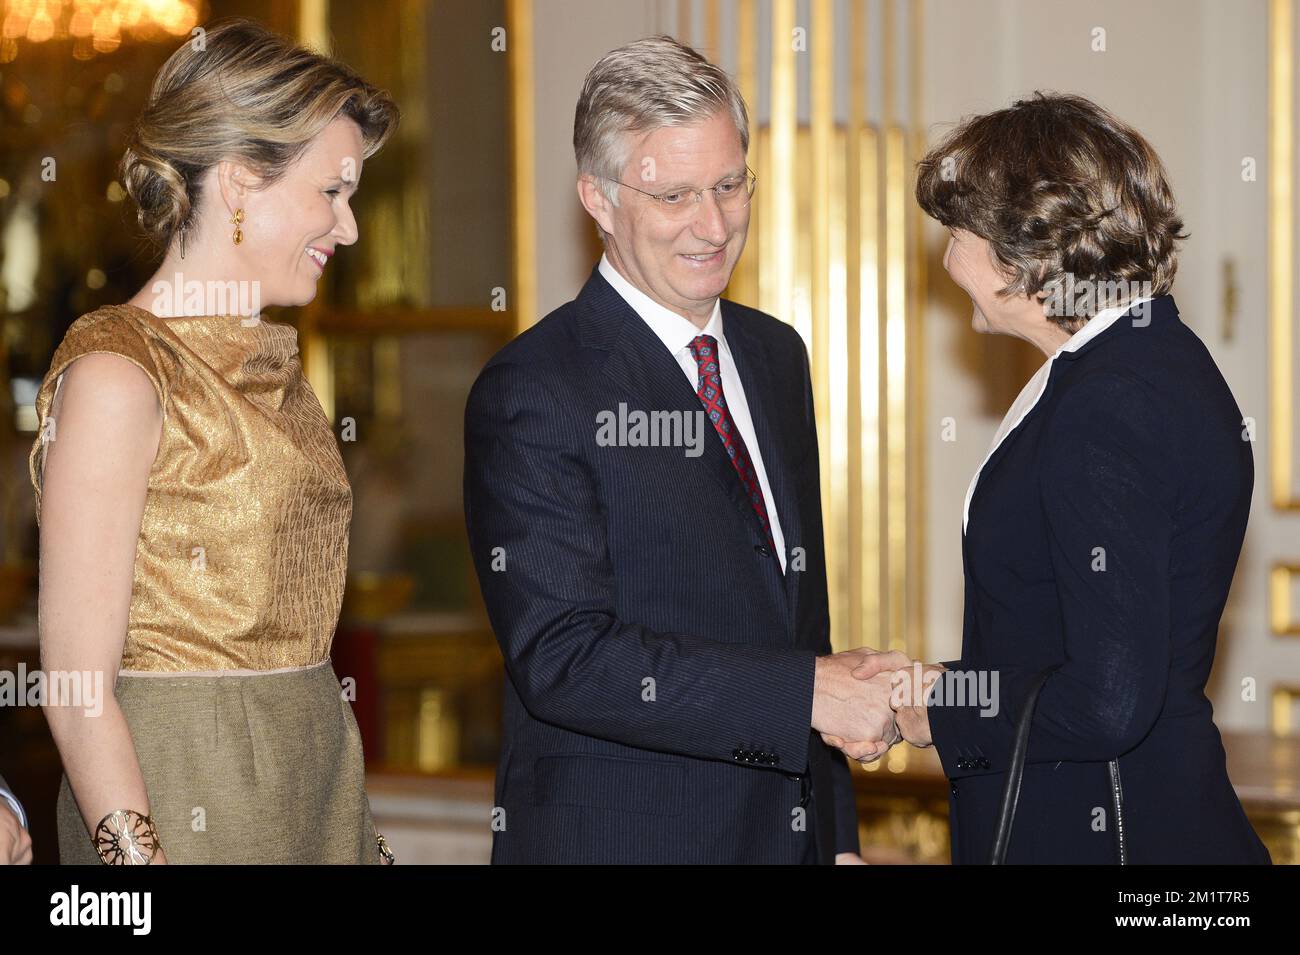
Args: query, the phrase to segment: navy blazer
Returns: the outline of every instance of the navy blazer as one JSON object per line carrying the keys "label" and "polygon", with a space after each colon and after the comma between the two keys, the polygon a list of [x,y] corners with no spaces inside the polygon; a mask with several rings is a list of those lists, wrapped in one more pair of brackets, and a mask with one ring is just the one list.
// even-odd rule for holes
{"label": "navy blazer", "polygon": [[598,415],[620,410],[700,413],[703,406],[672,354],[595,268],[580,295],[513,340],[486,365],[471,391],[466,411],[464,497],[470,544],[487,611],[506,663],[502,745],[496,780],[493,862],[751,863],[832,862],[835,852],[858,851],[857,820],[848,765],[810,729],[815,657],[831,651],[811,382],[803,340],[789,325],[760,312],[723,300],[723,329],[746,394],[791,562],[784,574],[713,426],[703,418],[702,453],[692,458],[681,448],[598,444]]}
{"label": "navy blazer", "polygon": [[[1058,665],[1039,695],[1008,863],[1115,863],[1120,829],[1112,809],[1112,787],[1121,790],[1123,835],[1129,863],[1270,863],[1270,857],[1244,813],[1226,772],[1225,754],[1205,690],[1214,657],[1218,628],[1244,537],[1253,487],[1252,450],[1238,406],[1205,346],[1181,320],[1171,296],[1152,299],[1147,316],[1130,312],[1076,350],[1056,357],[1042,397],[987,461],[972,498],[964,541],[965,609],[961,660],[947,666],[968,672],[966,689],[980,673],[998,676],[996,716],[970,692],[962,706],[954,682],[943,683],[947,703],[928,710],[932,735],[949,782],[953,862],[987,863],[1017,713],[1032,675]],[[1107,764],[1117,757],[1120,774],[1112,783]]]}

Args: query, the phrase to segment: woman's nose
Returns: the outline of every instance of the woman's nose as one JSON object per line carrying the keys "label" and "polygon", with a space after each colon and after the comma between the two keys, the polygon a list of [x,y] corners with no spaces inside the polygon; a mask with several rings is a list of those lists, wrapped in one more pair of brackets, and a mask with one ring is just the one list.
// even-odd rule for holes
{"label": "woman's nose", "polygon": [[344,212],[340,214],[334,231],[339,244],[346,245],[354,244],[357,240],[359,231],[353,214],[349,207],[345,207]]}

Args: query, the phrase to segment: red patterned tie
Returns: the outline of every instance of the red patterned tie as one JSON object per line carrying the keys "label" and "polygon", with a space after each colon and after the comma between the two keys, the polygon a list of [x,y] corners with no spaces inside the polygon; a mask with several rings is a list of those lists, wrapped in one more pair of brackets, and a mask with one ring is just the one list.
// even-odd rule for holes
{"label": "red patterned tie", "polygon": [[735,427],[726,402],[721,381],[720,358],[716,339],[709,335],[701,335],[690,341],[690,350],[697,363],[698,375],[697,393],[722,442],[727,453],[765,532],[769,544],[775,553],[775,546],[764,496],[757,474],[739,429]]}

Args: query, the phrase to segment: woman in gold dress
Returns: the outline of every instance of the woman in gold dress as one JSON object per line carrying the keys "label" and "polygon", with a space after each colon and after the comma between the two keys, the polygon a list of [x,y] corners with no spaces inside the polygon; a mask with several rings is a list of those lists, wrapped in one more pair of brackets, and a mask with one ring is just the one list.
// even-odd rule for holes
{"label": "woman in gold dress", "polygon": [[302,373],[294,327],[261,319],[261,306],[307,304],[331,255],[359,237],[349,204],[366,159],[388,139],[398,120],[393,101],[341,64],[299,47],[249,21],[227,21],[184,45],[162,66],[122,162],[122,177],[145,229],[166,251],[157,273],[131,301],[87,313],[70,326],[37,396],[40,432],[30,458],[40,524],[40,642],[46,674],[102,674],[103,698],[97,712],[49,698],[44,708],[65,769],[58,805],[60,856],[63,863],[378,863],[392,860],[370,817],[359,729],[328,658],[344,587],[352,495],[332,427]]}

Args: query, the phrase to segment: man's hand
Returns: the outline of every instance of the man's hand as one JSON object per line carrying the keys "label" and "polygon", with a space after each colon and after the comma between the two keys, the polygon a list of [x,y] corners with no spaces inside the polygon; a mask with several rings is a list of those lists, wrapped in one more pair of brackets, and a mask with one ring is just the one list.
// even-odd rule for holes
{"label": "man's hand", "polygon": [[22,826],[9,804],[0,799],[0,864],[9,865],[30,865],[32,861],[32,845],[30,834]]}
{"label": "man's hand", "polygon": [[848,756],[865,764],[880,758],[895,743],[904,739],[921,749],[932,744],[925,701],[932,685],[945,668],[939,664],[924,665],[908,658],[898,650],[887,653],[865,653],[852,673],[856,679],[874,682],[888,675],[891,683],[890,705],[894,712],[898,737],[887,744],[880,741],[846,739],[823,734],[824,741],[840,749]]}
{"label": "man's hand", "polygon": [[[908,661],[906,666],[888,673],[884,668],[895,661],[888,657],[907,657],[899,652],[888,654],[877,654],[865,657],[853,672],[856,679],[874,682],[887,674],[891,681],[890,705],[895,715],[895,725],[902,738],[920,749],[932,745],[926,701],[931,687],[946,668],[939,664],[922,664],[918,661]],[[869,741],[852,741],[825,739],[828,743],[842,749],[846,755],[863,763],[871,762],[883,755],[881,744]]]}
{"label": "man's hand", "polygon": [[[907,656],[898,652],[880,653],[865,647],[819,658],[816,662],[812,725],[829,745],[844,749],[844,740],[855,740],[856,751],[863,753],[852,758],[869,761],[883,755],[893,743],[902,738],[896,727],[890,702],[892,671],[909,663]],[[874,667],[877,675],[869,678],[855,677],[855,668]]]}
{"label": "man's hand", "polygon": [[864,865],[868,864],[859,854],[850,852],[842,852],[835,855],[835,865]]}

